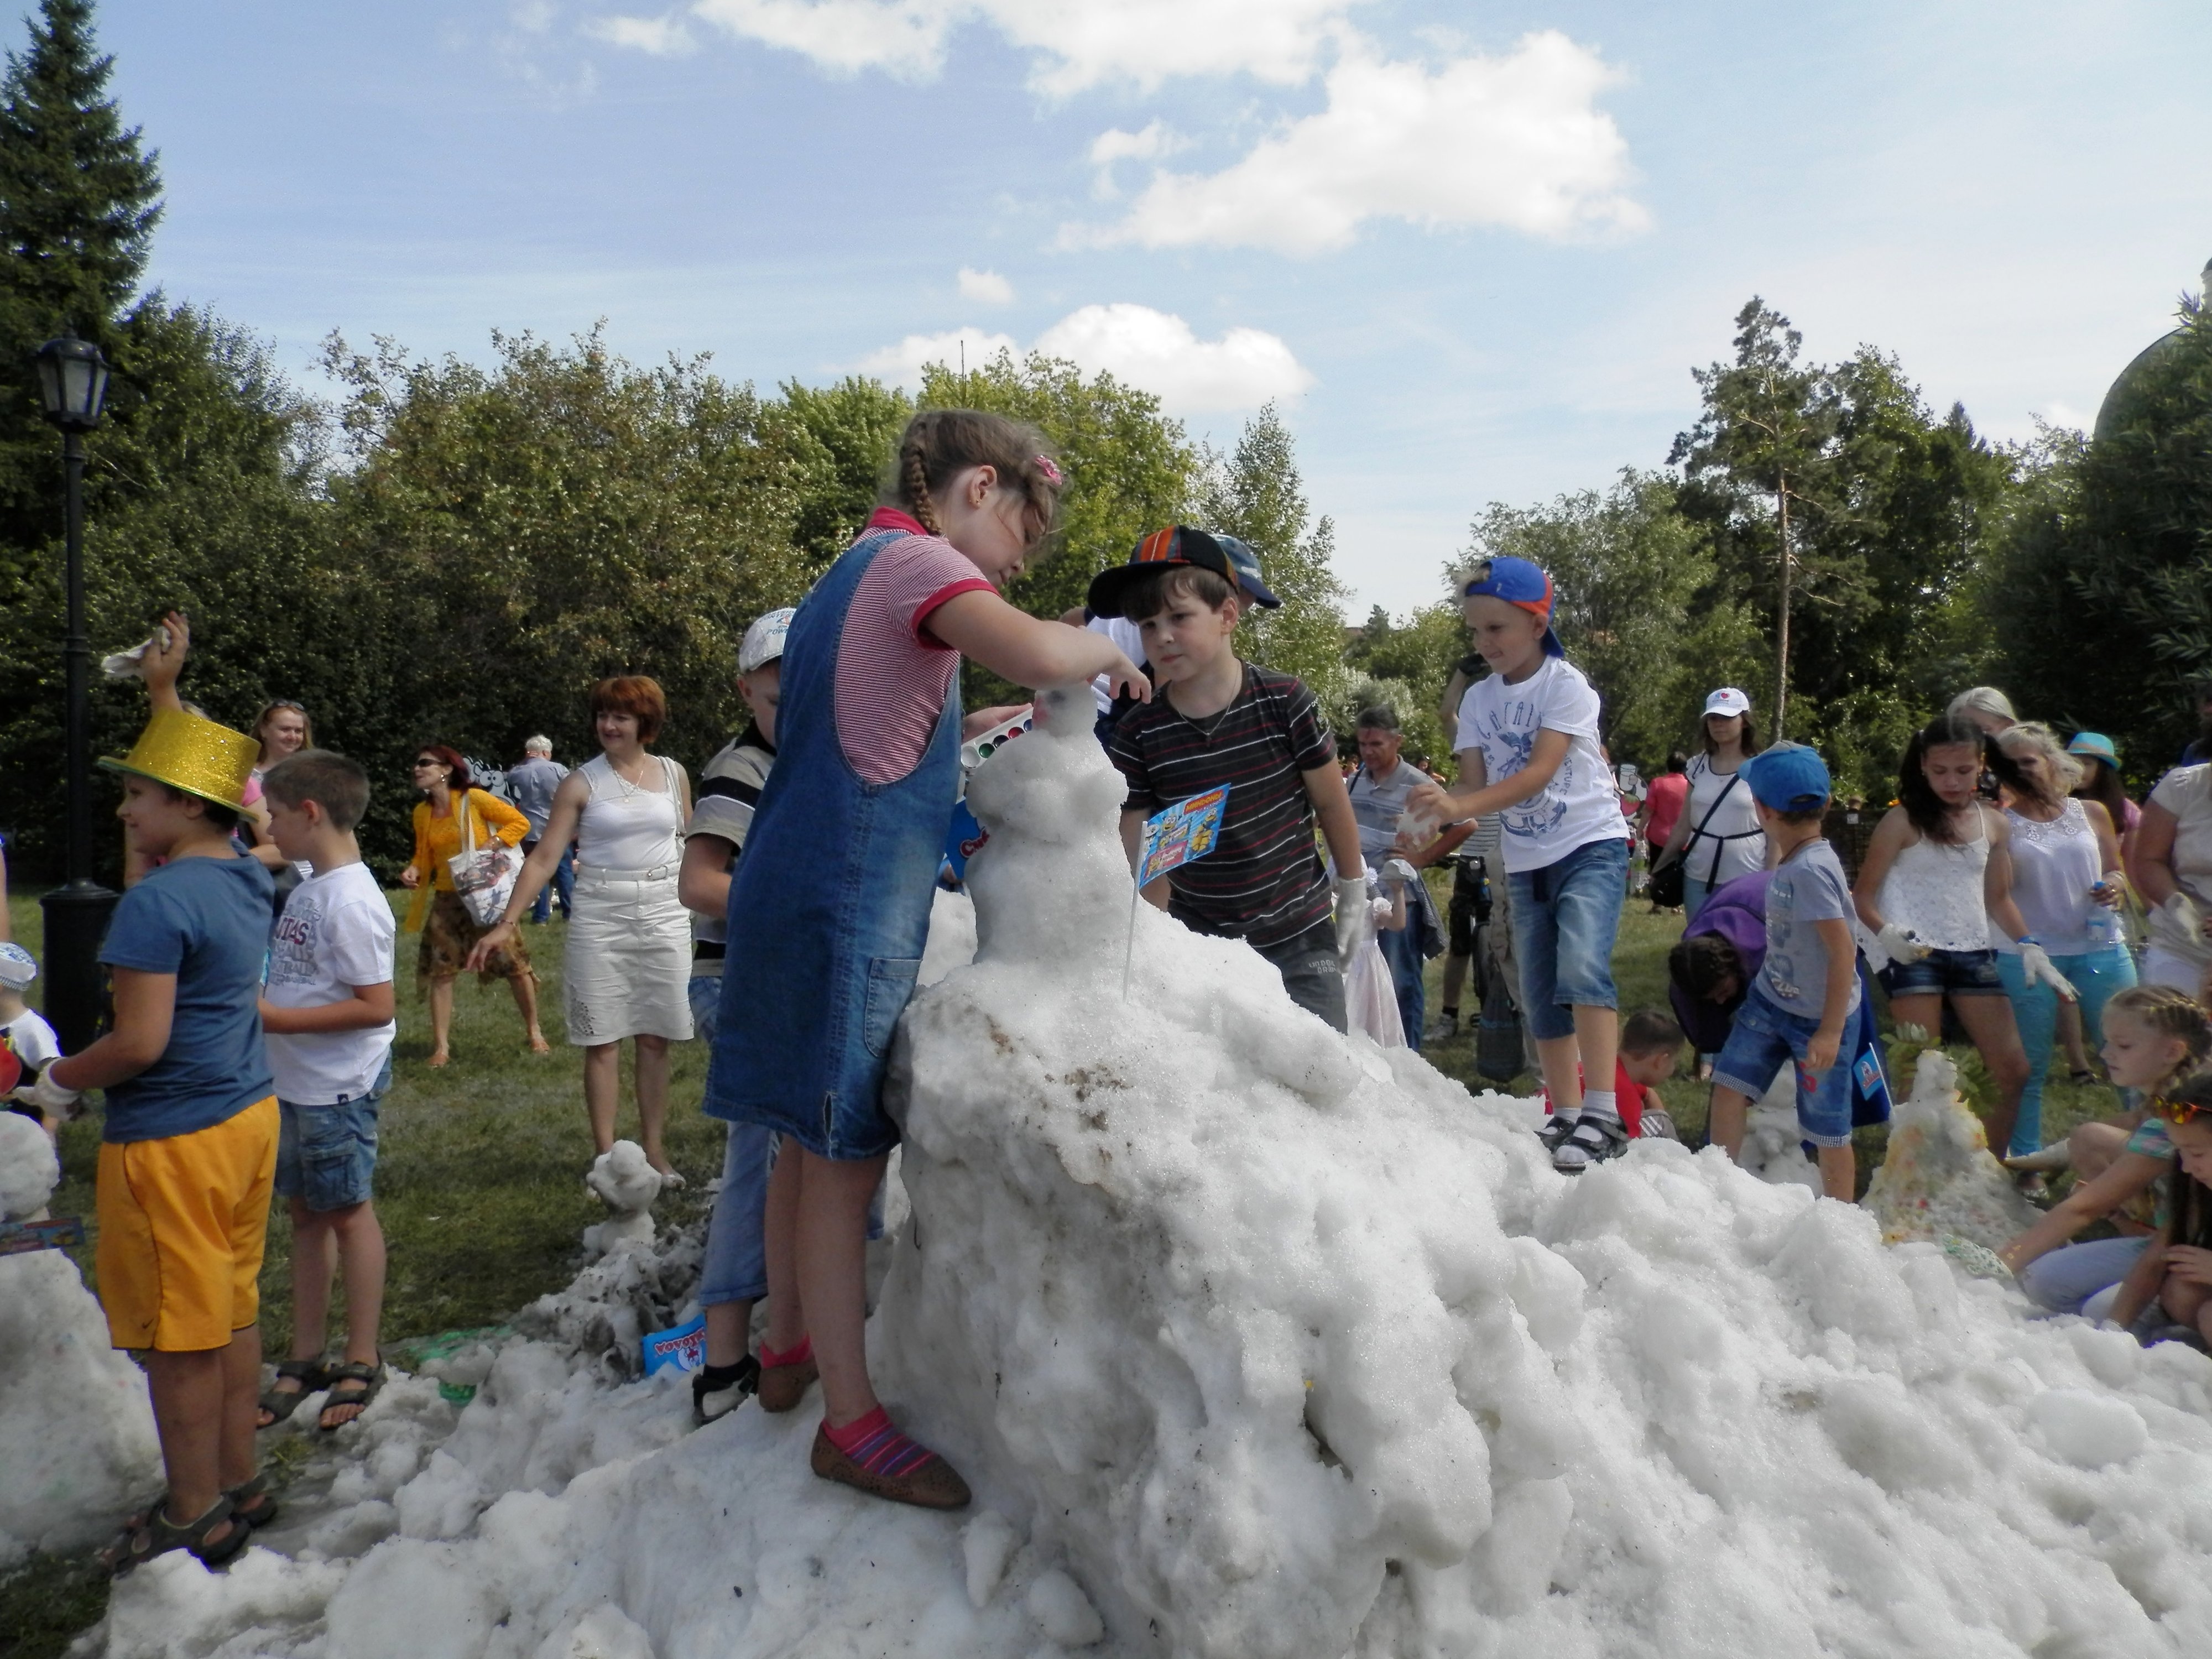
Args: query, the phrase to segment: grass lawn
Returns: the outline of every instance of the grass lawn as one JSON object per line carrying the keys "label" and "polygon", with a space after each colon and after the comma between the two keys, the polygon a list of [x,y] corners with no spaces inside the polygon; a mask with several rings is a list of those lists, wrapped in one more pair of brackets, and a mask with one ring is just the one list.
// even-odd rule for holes
{"label": "grass lawn", "polygon": [[[526,932],[540,980],[543,1024],[555,1054],[530,1055],[507,987],[463,981],[457,990],[452,1066],[430,1071],[427,1010],[413,994],[413,936],[400,935],[400,1007],[393,1089],[383,1105],[375,1201],[390,1244],[390,1279],[383,1330],[387,1342],[495,1322],[538,1296],[567,1284],[579,1264],[580,1229],[605,1212],[580,1184],[592,1150],[581,1102],[580,1060],[565,1044],[560,990],[563,924],[556,921]],[[105,1610],[106,1585],[85,1560],[38,1559],[0,1583],[0,1659],[51,1659]],[[659,1218],[680,1224],[700,1212],[705,1180],[720,1172],[723,1131],[698,1112],[706,1055],[697,1042],[676,1045],[668,1149],[691,1186],[661,1201]],[[1651,916],[1642,899],[1626,903],[1614,963],[1624,1010],[1666,1006],[1665,957],[1683,926],[1678,915]],[[92,1219],[100,1120],[95,1114],[65,1127],[62,1139],[63,1180],[52,1211]],[[289,1228],[279,1206],[270,1230],[262,1304],[263,1339],[271,1356],[289,1351]],[[2045,1090],[2045,1139],[2115,1109],[2110,1090],[2070,1085],[2061,1073]],[[1705,1133],[1708,1087],[1680,1076],[1660,1091],[1685,1138],[1695,1145]],[[1429,1052],[1440,1068],[1478,1090],[1472,1028]],[[40,954],[42,921],[34,896],[17,894],[9,903],[15,939]],[[1887,1133],[1876,1127],[1858,1137],[1862,1188],[1881,1160]],[[1442,960],[1430,964],[1430,1007],[1437,1006]],[[626,1093],[619,1133],[635,1135],[635,1114]],[[90,1246],[72,1253],[91,1281]],[[1534,1093],[1535,1079],[1523,1077],[1511,1091]]]}

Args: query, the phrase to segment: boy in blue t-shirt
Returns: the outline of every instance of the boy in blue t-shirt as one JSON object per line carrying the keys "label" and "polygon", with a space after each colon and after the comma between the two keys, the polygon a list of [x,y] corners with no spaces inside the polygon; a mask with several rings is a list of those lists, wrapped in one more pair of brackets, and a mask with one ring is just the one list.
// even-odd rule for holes
{"label": "boy in blue t-shirt", "polygon": [[1740,775],[1753,796],[1761,828],[1778,858],[1766,895],[1766,953],[1715,1066],[1710,1137],[1733,1158],[1740,1154],[1750,1100],[1763,1095],[1785,1059],[1796,1061],[1800,1131],[1816,1148],[1825,1195],[1850,1203],[1856,1196],[1850,1056],[1843,1051],[1844,1036],[1857,1011],[1860,993],[1850,919],[1853,911],[1848,878],[1819,826],[1830,794],[1830,775],[1817,752],[1802,744],[1778,744],[1742,763]]}
{"label": "boy in blue t-shirt", "polygon": [[118,1575],[154,1554],[184,1547],[210,1566],[235,1555],[276,1506],[256,1468],[254,1434],[261,1360],[258,1288],[277,1147],[279,1117],[258,1007],[273,889],[270,872],[231,842],[258,746],[254,739],[179,709],[157,708],[128,760],[100,763],[126,775],[120,817],[131,850],[155,866],[118,902],[99,959],[112,971],[113,1030],[79,1054],[56,1060],[24,1097],[45,1110],[64,1109],[87,1089],[106,1091],[106,1116],[96,1187],[98,1291],[116,1347],[142,1351],[167,1477],[167,1498],[127,1523],[102,1559]]}

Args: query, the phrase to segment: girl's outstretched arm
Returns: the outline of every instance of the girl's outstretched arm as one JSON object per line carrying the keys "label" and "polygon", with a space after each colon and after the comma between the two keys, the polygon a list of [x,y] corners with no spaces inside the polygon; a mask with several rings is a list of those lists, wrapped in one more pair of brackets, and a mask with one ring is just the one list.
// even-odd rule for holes
{"label": "girl's outstretched arm", "polygon": [[2161,1228],[2122,1281],[2120,1291],[2108,1316],[2109,1322],[2124,1329],[2132,1326],[2157,1295],[2165,1277],[2171,1226]]}
{"label": "girl's outstretched arm", "polygon": [[1108,675],[1112,690],[1149,699],[1152,686],[1137,667],[1106,635],[1028,616],[994,592],[975,589],[957,594],[930,613],[924,626],[933,637],[1004,678],[1024,687],[1042,688],[1089,680],[1100,674]]}

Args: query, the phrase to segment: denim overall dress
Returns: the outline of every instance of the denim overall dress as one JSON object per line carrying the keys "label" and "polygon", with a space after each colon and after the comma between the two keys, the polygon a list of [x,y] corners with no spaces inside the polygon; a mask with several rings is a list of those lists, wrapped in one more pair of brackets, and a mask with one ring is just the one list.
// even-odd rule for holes
{"label": "denim overall dress", "polygon": [[796,611],[782,658],[776,765],[768,776],[731,885],[728,914],[732,959],[725,975],[703,1109],[723,1121],[763,1124],[825,1158],[859,1161],[888,1152],[900,1137],[880,1100],[895,1027],[915,988],[958,781],[962,715],[957,675],[922,757],[906,777],[877,786],[860,780],[846,757],[836,728],[836,668],[848,611],[873,560],[908,532],[890,528],[865,532],[824,574]]}

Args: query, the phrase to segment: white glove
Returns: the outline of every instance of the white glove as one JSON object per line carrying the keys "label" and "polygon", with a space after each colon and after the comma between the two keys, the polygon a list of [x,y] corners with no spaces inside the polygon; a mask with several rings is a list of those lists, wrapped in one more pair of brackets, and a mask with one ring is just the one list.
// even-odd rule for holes
{"label": "white glove", "polygon": [[2032,985],[2039,981],[2050,985],[2064,1001],[2078,1001],[2078,993],[2073,984],[2056,969],[2044,947],[2032,941],[2022,941],[2020,945],[2022,972],[2027,982]]}
{"label": "white glove", "polygon": [[2203,923],[2200,910],[2190,895],[2177,888],[2160,907],[2160,910],[2186,937],[2193,940],[2203,937]]}
{"label": "white glove", "polygon": [[33,1083],[21,1086],[13,1091],[13,1099],[60,1116],[69,1116],[70,1109],[80,1097],[81,1091],[65,1087],[54,1079],[50,1068]]}
{"label": "white glove", "polygon": [[1401,858],[1392,858],[1385,861],[1382,873],[1384,883],[1415,884],[1419,880],[1419,877],[1409,862]]}
{"label": "white glove", "polygon": [[1922,942],[1911,931],[1894,922],[1884,924],[1877,935],[1880,944],[1893,963],[1906,963],[1920,961],[1930,953],[1931,948]]}
{"label": "white glove", "polygon": [[1347,970],[1358,953],[1370,923],[1367,910],[1370,892],[1364,874],[1333,879],[1332,887],[1335,907],[1334,917],[1337,948],[1340,967]]}

